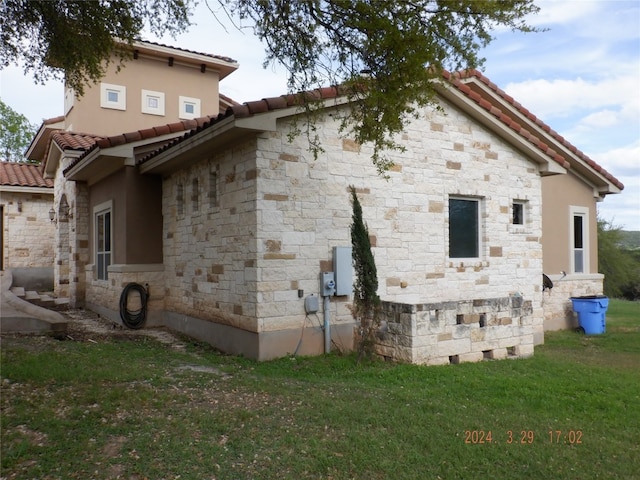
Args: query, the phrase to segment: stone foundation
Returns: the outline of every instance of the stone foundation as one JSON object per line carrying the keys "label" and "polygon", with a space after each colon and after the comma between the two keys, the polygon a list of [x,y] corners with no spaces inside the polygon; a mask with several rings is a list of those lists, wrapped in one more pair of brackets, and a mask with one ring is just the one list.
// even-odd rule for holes
{"label": "stone foundation", "polygon": [[475,362],[487,359],[521,358],[531,356],[534,348],[534,336],[542,319],[536,319],[531,301],[515,295],[508,297],[462,301],[443,302],[415,305],[383,302],[384,323],[376,349],[377,353],[387,359],[402,362],[431,365],[454,364],[465,362]]}

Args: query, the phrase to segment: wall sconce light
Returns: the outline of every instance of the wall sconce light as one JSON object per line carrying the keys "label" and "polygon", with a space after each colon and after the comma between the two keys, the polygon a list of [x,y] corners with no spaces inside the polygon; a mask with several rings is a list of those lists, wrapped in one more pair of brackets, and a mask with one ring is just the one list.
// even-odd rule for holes
{"label": "wall sconce light", "polygon": [[18,212],[22,212],[22,202],[23,201],[19,200],[17,202],[17,210]]}
{"label": "wall sconce light", "polygon": [[52,207],[49,211],[49,218],[52,223],[57,223],[55,211]]}

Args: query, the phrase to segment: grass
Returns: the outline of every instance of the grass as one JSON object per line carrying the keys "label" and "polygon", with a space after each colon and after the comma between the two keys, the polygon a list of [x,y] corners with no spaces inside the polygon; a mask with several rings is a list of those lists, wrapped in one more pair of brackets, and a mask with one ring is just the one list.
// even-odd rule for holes
{"label": "grass", "polygon": [[220,354],[201,344],[190,344],[185,351],[175,351],[150,340],[102,339],[99,343],[62,341],[39,337],[5,337],[2,341],[2,479],[146,479],[466,479],[487,476],[497,479],[638,479],[640,472],[640,303],[611,300],[607,317],[607,331],[604,335],[586,336],[573,332],[550,332],[532,359],[427,367],[372,362],[356,365],[352,356],[288,358],[262,364]]}

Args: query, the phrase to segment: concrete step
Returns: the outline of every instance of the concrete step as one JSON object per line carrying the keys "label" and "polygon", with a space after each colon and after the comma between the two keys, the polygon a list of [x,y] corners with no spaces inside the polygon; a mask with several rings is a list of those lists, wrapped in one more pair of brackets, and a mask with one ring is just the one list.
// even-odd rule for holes
{"label": "concrete step", "polygon": [[25,294],[25,291],[23,287],[11,287],[10,291],[16,296],[20,298],[24,298]]}
{"label": "concrete step", "polygon": [[54,305],[54,298],[48,295],[44,294],[45,295],[39,295],[39,298],[31,300],[32,303],[36,304],[45,308],[53,307]]}
{"label": "concrete step", "polygon": [[26,291],[25,293],[24,300],[29,301],[39,300],[40,296],[36,291]]}

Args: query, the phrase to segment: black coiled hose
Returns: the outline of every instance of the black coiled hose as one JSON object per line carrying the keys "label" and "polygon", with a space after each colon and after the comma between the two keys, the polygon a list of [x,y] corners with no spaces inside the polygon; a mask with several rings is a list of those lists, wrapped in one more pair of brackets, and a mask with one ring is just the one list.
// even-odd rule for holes
{"label": "black coiled hose", "polygon": [[[148,297],[148,293],[145,287],[136,283],[128,283],[123,290],[120,299],[120,316],[124,325],[132,329],[141,329],[146,319],[146,314]],[[136,291],[140,294],[141,309],[132,311],[128,309],[128,296],[131,291]]]}

